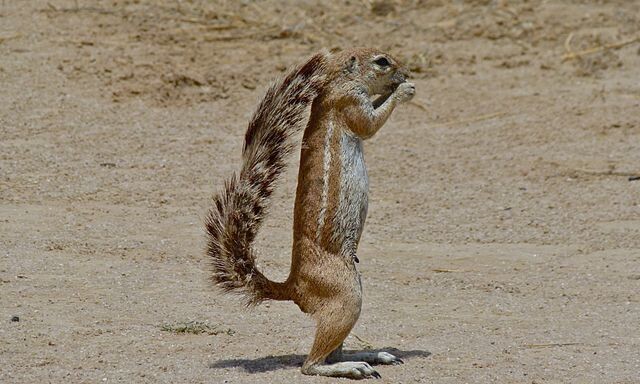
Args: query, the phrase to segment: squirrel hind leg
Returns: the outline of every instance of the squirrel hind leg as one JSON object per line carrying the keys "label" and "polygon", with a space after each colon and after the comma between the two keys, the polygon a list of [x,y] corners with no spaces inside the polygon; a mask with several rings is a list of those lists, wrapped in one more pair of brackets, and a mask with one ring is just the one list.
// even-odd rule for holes
{"label": "squirrel hind leg", "polygon": [[338,324],[331,322],[319,322],[314,343],[312,350],[302,368],[302,373],[308,375],[313,375],[333,377],[341,377],[353,379],[380,378],[379,374],[369,363],[362,361],[343,361],[330,364],[324,363],[329,355],[334,355],[332,352],[339,349],[355,322],[348,324],[345,322]]}
{"label": "squirrel hind leg", "polygon": [[303,374],[333,377],[340,377],[354,379],[377,378],[381,377],[379,373],[369,364],[365,362],[354,362],[351,361],[347,362],[340,362],[332,364],[317,364],[308,366],[302,370]]}
{"label": "squirrel hind leg", "polygon": [[[312,314],[317,321],[317,328],[314,343],[311,351],[302,367],[302,373],[308,375],[314,375],[334,377],[343,377],[353,379],[380,378],[380,374],[365,361],[342,361],[327,365],[326,360],[332,361],[341,357],[341,345],[357,321],[360,311],[360,301],[358,296],[355,300],[345,297],[345,301],[334,298],[336,306],[328,305],[321,312]],[[332,307],[341,308],[341,310],[332,310]]]}

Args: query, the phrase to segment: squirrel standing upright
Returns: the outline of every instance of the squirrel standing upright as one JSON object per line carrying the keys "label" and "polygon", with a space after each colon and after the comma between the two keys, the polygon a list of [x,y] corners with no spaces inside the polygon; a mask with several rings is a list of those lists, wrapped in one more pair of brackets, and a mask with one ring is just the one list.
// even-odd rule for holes
{"label": "squirrel standing upright", "polygon": [[[250,122],[245,136],[242,169],[228,180],[223,191],[216,197],[206,220],[208,239],[208,253],[213,263],[213,281],[225,291],[244,293],[248,305],[254,305],[266,300],[291,300],[316,320],[317,328],[314,344],[302,368],[303,374],[354,378],[381,377],[369,364],[401,364],[400,359],[387,352],[342,353],[342,344],[359,317],[362,302],[360,275],[355,265],[359,261],[356,252],[365,221],[368,202],[368,179],[363,153],[363,140],[373,136],[383,125],[398,103],[410,100],[416,94],[414,85],[406,81],[408,73],[400,63],[390,55],[373,49],[352,49],[336,53],[320,52],[301,65],[295,68],[269,88]],[[303,136],[297,189],[294,212],[292,262],[290,274],[285,283],[274,282],[265,277],[256,267],[252,245],[267,210],[274,183],[286,164],[286,159],[294,147],[291,137],[304,128],[309,104],[312,110]]]}

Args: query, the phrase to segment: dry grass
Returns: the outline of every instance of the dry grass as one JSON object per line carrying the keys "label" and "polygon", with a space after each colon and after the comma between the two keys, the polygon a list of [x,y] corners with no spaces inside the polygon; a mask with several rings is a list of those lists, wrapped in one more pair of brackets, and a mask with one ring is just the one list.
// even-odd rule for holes
{"label": "dry grass", "polygon": [[214,325],[213,326],[205,322],[193,321],[184,323],[166,324],[161,326],[162,331],[170,332],[180,334],[192,334],[199,335],[197,334],[217,335],[221,334],[234,335],[235,331],[230,328],[220,328]]}

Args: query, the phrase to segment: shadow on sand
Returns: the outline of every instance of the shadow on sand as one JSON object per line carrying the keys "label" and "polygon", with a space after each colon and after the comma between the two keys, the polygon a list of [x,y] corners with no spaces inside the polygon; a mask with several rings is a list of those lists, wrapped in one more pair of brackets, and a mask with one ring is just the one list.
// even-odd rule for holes
{"label": "shadow on sand", "polygon": [[[307,355],[295,354],[287,354],[289,355],[269,356],[253,359],[227,359],[214,362],[209,365],[210,368],[242,368],[245,372],[252,373],[257,373],[273,371],[297,367],[301,367]],[[431,355],[430,351],[414,350],[404,351],[393,348],[381,348],[383,349],[367,350],[367,352],[376,352],[383,351],[391,353],[404,360],[416,357],[421,357],[425,358]],[[353,352],[359,352],[354,350],[345,350],[346,353]]]}

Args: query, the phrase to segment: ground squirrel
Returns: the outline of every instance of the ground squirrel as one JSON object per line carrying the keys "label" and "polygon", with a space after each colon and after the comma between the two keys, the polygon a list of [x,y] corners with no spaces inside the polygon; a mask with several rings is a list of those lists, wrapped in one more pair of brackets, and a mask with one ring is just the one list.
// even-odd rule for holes
{"label": "ground squirrel", "polygon": [[[206,221],[208,237],[208,254],[213,262],[213,281],[224,290],[243,293],[251,306],[266,300],[291,300],[316,320],[317,328],[314,344],[302,368],[303,374],[356,378],[381,377],[369,364],[401,364],[401,359],[385,352],[342,353],[342,344],[359,317],[361,306],[361,285],[356,252],[366,217],[368,201],[368,177],[363,155],[363,140],[373,136],[383,125],[398,103],[412,99],[415,92],[414,85],[406,81],[407,71],[391,55],[372,49],[353,49],[335,53],[322,52],[315,55],[304,64],[295,68],[269,88],[249,124],[243,148],[243,163],[239,175],[233,175],[227,182],[223,191],[216,196]],[[252,243],[267,210],[274,183],[286,164],[286,159],[294,147],[290,137],[304,128],[309,104],[311,112],[304,131],[294,212],[292,264],[289,277],[282,283],[270,281],[256,267]]]}

